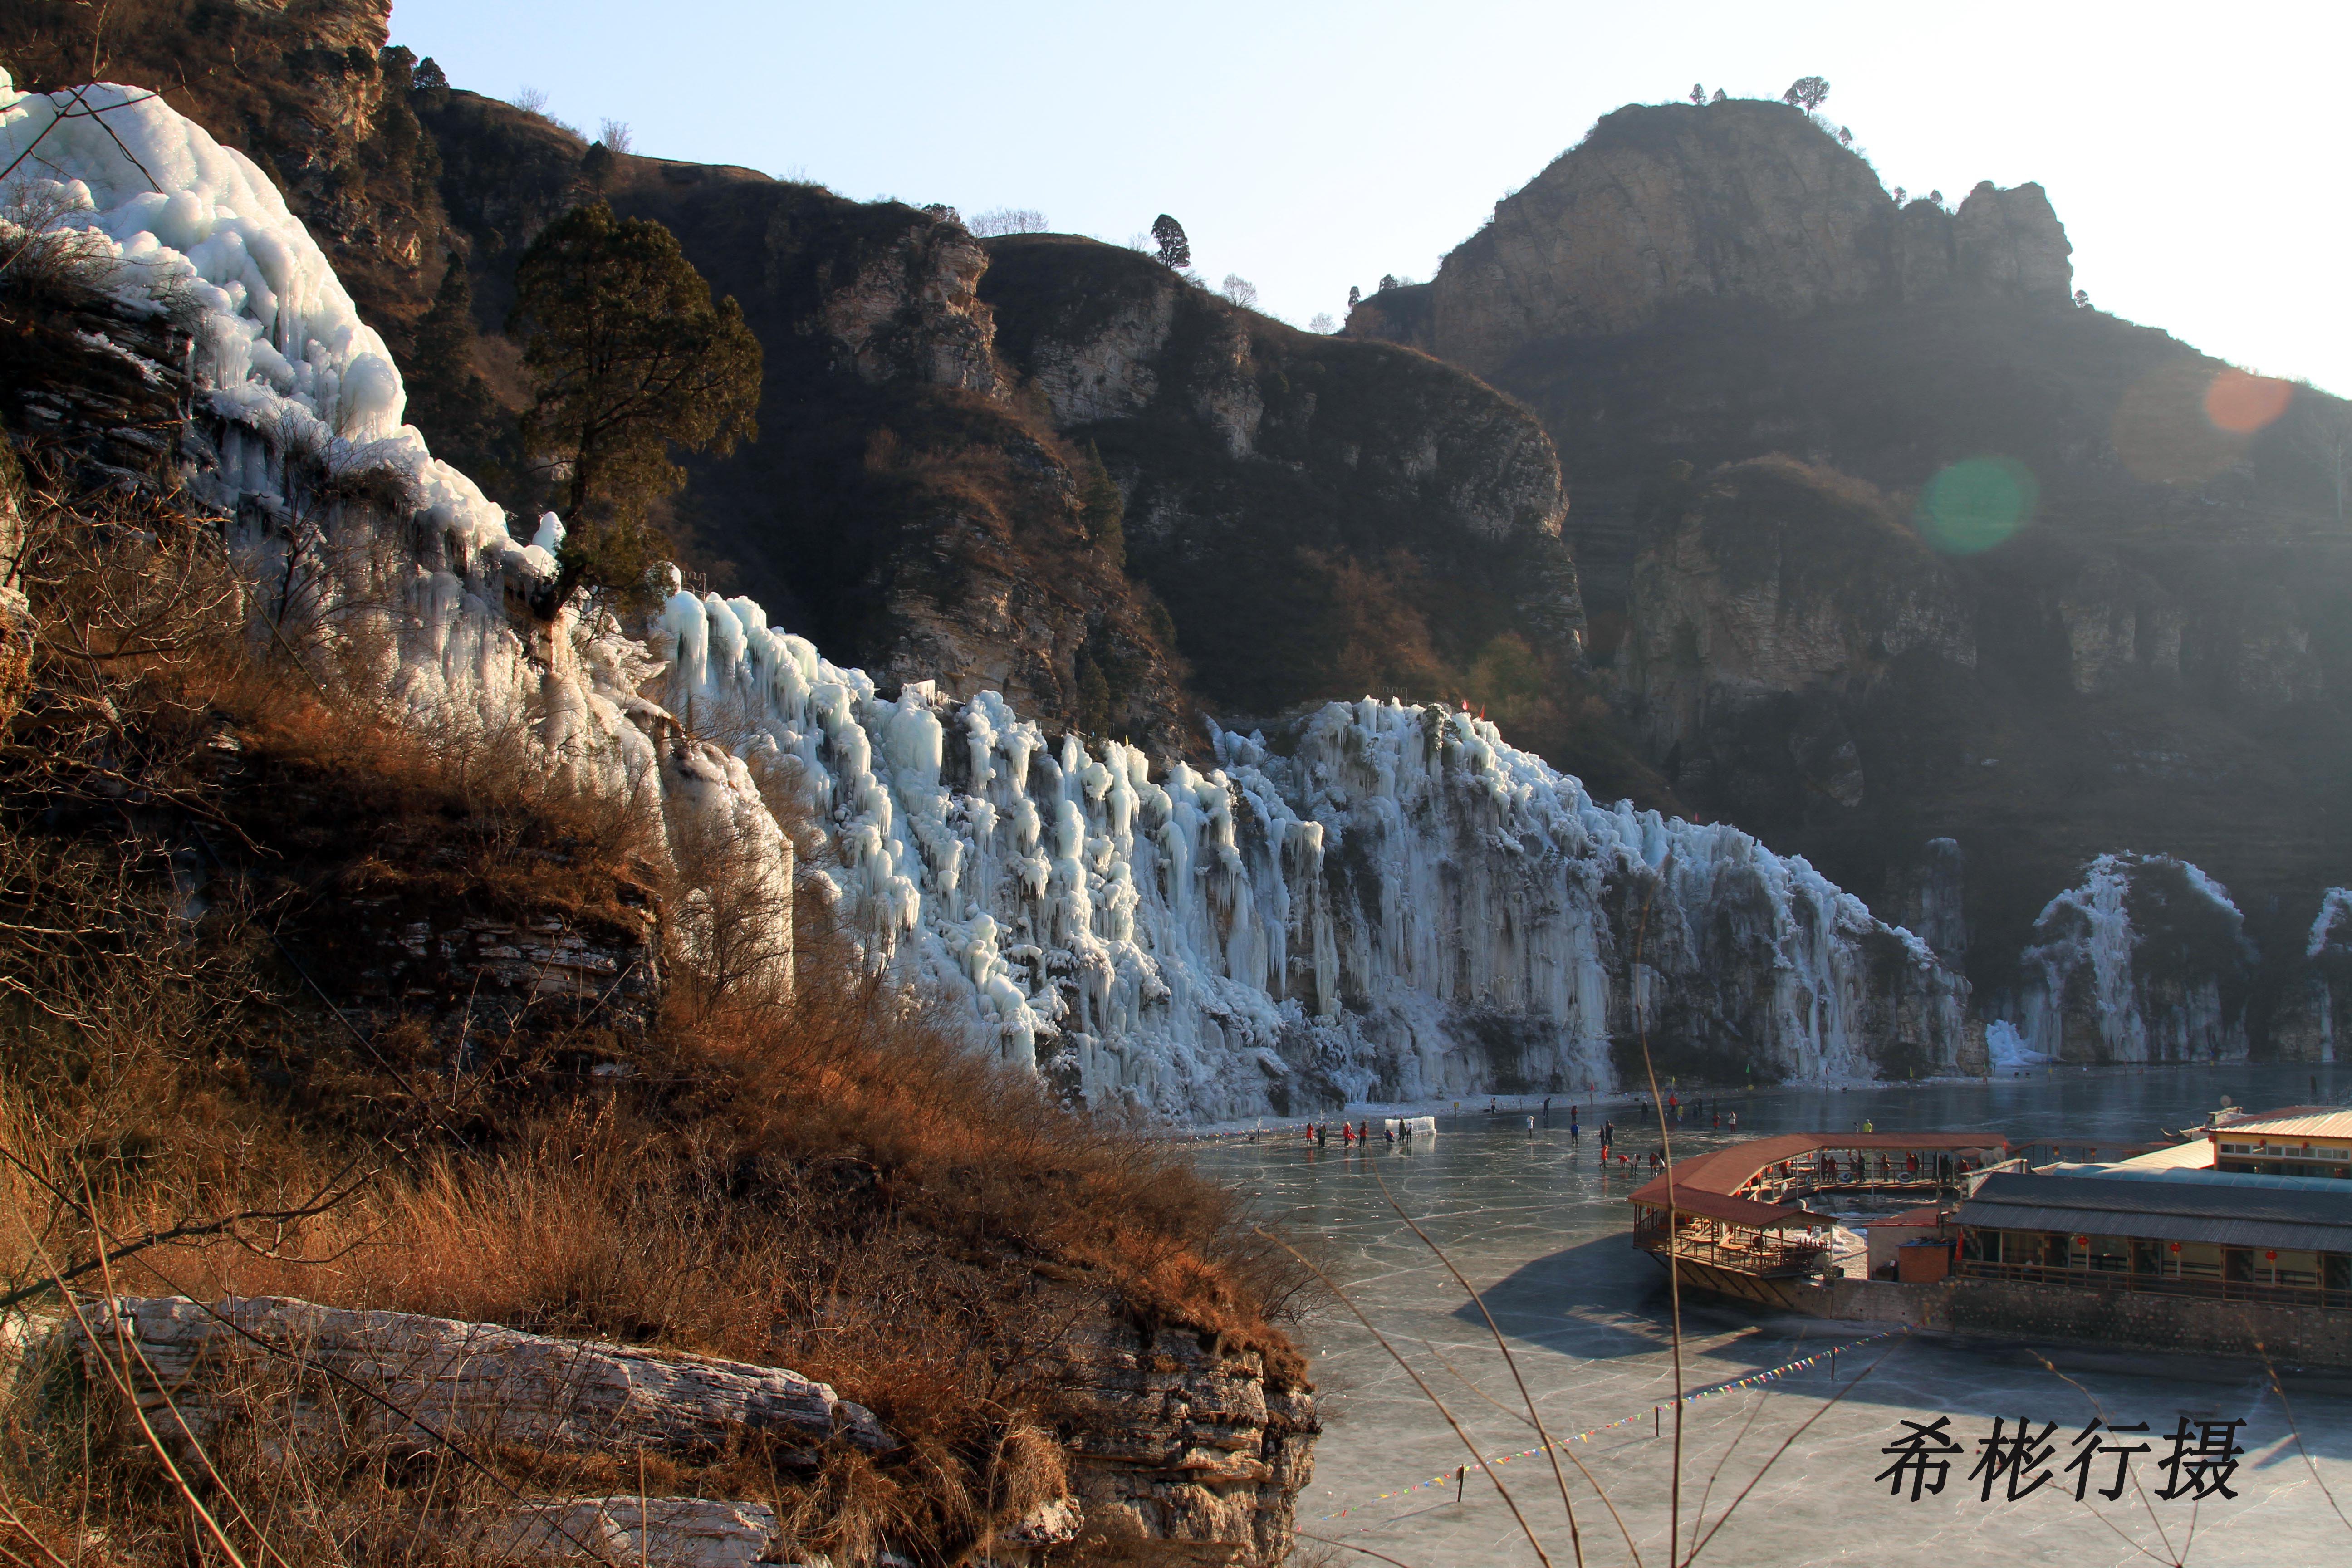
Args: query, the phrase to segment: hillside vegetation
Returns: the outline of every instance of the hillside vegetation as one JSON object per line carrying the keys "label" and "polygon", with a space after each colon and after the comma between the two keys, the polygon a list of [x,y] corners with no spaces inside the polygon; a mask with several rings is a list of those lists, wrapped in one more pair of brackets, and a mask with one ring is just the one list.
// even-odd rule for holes
{"label": "hillside vegetation", "polygon": [[[1233,1200],[1134,1132],[1067,1113],[976,1058],[912,995],[866,977],[805,900],[800,984],[785,997],[699,969],[676,939],[677,869],[630,811],[548,786],[499,740],[397,730],[364,703],[322,700],[320,677],[364,681],[245,636],[247,595],[206,520],[173,500],[86,493],[45,467],[0,495],[22,526],[31,634],[0,705],[0,1298],[55,1323],[61,1281],[81,1293],[291,1295],[788,1365],[871,1408],[905,1447],[878,1459],[844,1444],[815,1472],[708,1473],[664,1463],[625,1476],[520,1451],[481,1466],[295,1458],[272,1444],[267,1408],[183,1490],[105,1387],[16,1390],[0,1415],[0,1500],[11,1512],[11,1552],[132,1565],[205,1557],[196,1507],[249,1562],[408,1562],[406,1519],[516,1489],[769,1497],[807,1548],[865,1561],[884,1539],[927,1562],[950,1562],[1067,1484],[1073,1345],[1112,1324],[1182,1325],[1232,1352],[1257,1351],[1275,1386],[1298,1386],[1304,1367],[1276,1322],[1297,1283],[1245,1239]],[[544,998],[460,973],[388,988],[382,965],[419,917],[429,932],[473,920],[640,949],[658,984]]]}

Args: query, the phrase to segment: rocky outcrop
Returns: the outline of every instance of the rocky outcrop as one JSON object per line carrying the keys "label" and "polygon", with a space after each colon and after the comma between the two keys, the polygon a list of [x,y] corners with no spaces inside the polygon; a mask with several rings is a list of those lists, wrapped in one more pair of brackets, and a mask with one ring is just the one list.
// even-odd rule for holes
{"label": "rocky outcrop", "polygon": [[[326,1458],[525,1455],[664,1461],[666,1479],[688,1479],[704,1496],[530,1496],[508,1486],[481,1504],[413,1521],[425,1540],[524,1561],[659,1562],[670,1568],[741,1568],[803,1561],[768,1489],[740,1496],[746,1469],[803,1479],[829,1457],[854,1452],[887,1466],[904,1447],[864,1407],[787,1370],[395,1312],[345,1310],[278,1298],[97,1300],[61,1318],[46,1350],[33,1349],[18,1375],[52,1376],[60,1353],[102,1387],[107,1365],[122,1370],[144,1421],[169,1445],[218,1447],[225,1430],[253,1426],[266,1449]],[[1045,1381],[1045,1418],[1058,1439],[1068,1482],[989,1531],[988,1560],[1004,1565],[1052,1561],[1051,1551],[1076,1542],[1086,1561],[1276,1568],[1294,1544],[1296,1499],[1312,1477],[1315,1403],[1292,1369],[1269,1369],[1264,1355],[1197,1331],[1115,1323],[1083,1331],[1064,1343]]]}
{"label": "rocky outcrop", "polygon": [[2040,186],[1977,187],[1956,215],[1923,199],[1898,209],[1870,167],[1811,115],[1781,103],[1728,100],[1713,105],[1628,107],[1601,119],[1585,141],[1496,206],[1493,221],[1448,256],[1430,290],[1428,311],[1385,306],[1378,294],[1350,316],[1350,331],[1381,336],[1425,321],[1426,337],[1401,338],[1486,374],[1547,340],[1606,336],[1637,330],[1678,306],[1739,302],[1786,316],[1862,300],[1921,300],[1956,292],[1994,294],[2060,309],[2072,290],[2071,247]]}
{"label": "rocky outcrop", "polygon": [[[994,322],[975,291],[988,263],[987,252],[959,224],[933,218],[908,224],[895,238],[847,257],[825,256],[814,262],[822,304],[811,329],[829,337],[844,363],[869,384],[900,380],[992,395],[1003,391],[1003,379],[993,354]],[[767,237],[769,265],[776,270],[792,267],[798,247],[792,208],[777,208]]]}
{"label": "rocky outcrop", "polygon": [[[203,1443],[259,1396],[285,1439],[299,1445],[345,1445],[393,1454],[435,1454],[449,1446],[503,1443],[559,1453],[644,1451],[701,1465],[750,1450],[789,1468],[814,1467],[820,1450],[837,1443],[880,1455],[898,1446],[869,1411],[788,1370],[522,1333],[502,1327],[386,1311],[350,1311],[284,1297],[227,1298],[209,1304],[173,1297],[119,1299],[85,1307],[66,1330],[68,1352],[87,1363],[129,1341],[139,1350],[129,1376],[146,1420],[164,1436]],[[255,1380],[266,1372],[278,1388],[263,1393]]]}
{"label": "rocky outcrop", "polygon": [[1070,1348],[1058,1381],[1057,1418],[1071,1454],[1074,1500],[1083,1508],[1086,1561],[1187,1563],[1281,1563],[1295,1542],[1296,1500],[1312,1478],[1312,1449],[1319,1427],[1312,1396],[1291,1377],[1272,1377],[1259,1353],[1222,1345],[1213,1335],[1173,1328],[1122,1328],[1094,1333]]}
{"label": "rocky outcrop", "polygon": [[1888,500],[1865,484],[1786,458],[1732,466],[1710,478],[1652,532],[1635,563],[1628,638],[1617,664],[1631,712],[1650,747],[1675,759],[1668,772],[1710,799],[1721,789],[1705,772],[1745,766],[1738,758],[1760,709],[1790,734],[1786,785],[1845,808],[1862,804],[1868,780],[1838,710],[1908,655],[1934,658],[1964,670],[1976,663],[1974,618],[1966,597]]}

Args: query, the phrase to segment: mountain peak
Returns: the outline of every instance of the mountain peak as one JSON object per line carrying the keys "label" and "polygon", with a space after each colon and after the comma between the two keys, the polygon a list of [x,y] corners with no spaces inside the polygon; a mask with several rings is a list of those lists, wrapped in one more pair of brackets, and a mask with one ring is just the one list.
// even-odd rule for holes
{"label": "mountain peak", "polygon": [[[2042,187],[1979,185],[1956,212],[1922,199],[1898,206],[1870,165],[1801,109],[1764,100],[1726,100],[1716,104],[1629,105],[1601,119],[1587,138],[1497,206],[1492,222],[1446,257],[1423,311],[1383,311],[1380,295],[1351,329],[1365,336],[1412,336],[1419,345],[1477,370],[1489,371],[1535,342],[1612,335],[1644,326],[1677,307],[1702,301],[1746,301],[1788,316],[1832,304],[1989,292],[2057,308],[2072,291],[2071,247]],[[1397,317],[1420,316],[1414,331],[1401,335]]]}

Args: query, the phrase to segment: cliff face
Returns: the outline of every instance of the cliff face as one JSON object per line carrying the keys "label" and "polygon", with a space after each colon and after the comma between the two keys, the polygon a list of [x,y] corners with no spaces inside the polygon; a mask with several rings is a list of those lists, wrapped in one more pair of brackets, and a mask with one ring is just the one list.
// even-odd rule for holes
{"label": "cliff face", "polygon": [[2352,872],[2352,826],[2334,805],[2351,785],[2351,556],[2317,444],[2347,414],[2339,400],[2251,380],[2157,331],[2065,304],[2071,280],[2065,236],[2039,188],[1979,186],[1953,214],[1920,201],[1897,209],[1867,165],[1786,105],[1730,103],[1624,109],[1499,209],[1427,285],[1375,294],[1351,316],[1350,333],[1412,342],[1483,373],[1538,411],[1576,489],[1564,532],[1579,563],[1591,662],[1668,788],[1689,805],[1801,852],[1891,920],[1915,913],[1930,840],[1950,839],[1967,876],[1938,897],[1966,918],[1938,951],[1965,951],[1980,999],[2022,1026],[2041,912],[2106,852],[2168,855],[2203,868],[2234,896],[2262,960],[2242,1008],[2242,1038],[2260,1055],[2274,1009],[2303,1007],[2305,932],[2324,889]]}
{"label": "cliff face", "polygon": [[429,299],[418,269],[436,275],[434,247],[445,227],[436,187],[438,170],[435,151],[409,102],[411,58],[405,50],[386,51],[391,0],[280,0],[261,4],[220,4],[199,0],[120,0],[103,7],[7,0],[0,5],[0,53],[21,87],[47,90],[98,80],[134,83],[162,94],[172,108],[202,122],[217,139],[251,155],[304,218],[355,295],[396,347]]}
{"label": "cliff face", "polygon": [[1497,638],[1512,638],[1531,658],[1571,678],[1580,653],[1583,615],[1573,563],[1559,536],[1569,506],[1558,459],[1529,412],[1475,380],[1410,351],[1312,336],[1228,304],[1136,253],[1063,236],[994,240],[980,294],[993,310],[1006,363],[1042,393],[1060,430],[1097,452],[1124,493],[1129,560],[1171,610],[1198,689],[1223,711],[1265,715],[1315,698],[1382,693],[1486,700],[1474,667]]}

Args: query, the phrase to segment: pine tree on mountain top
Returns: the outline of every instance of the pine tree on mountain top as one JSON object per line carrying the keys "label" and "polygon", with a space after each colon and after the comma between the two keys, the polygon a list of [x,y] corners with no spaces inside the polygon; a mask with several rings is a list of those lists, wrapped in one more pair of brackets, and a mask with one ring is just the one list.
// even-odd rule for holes
{"label": "pine tree on mountain top", "polygon": [[1158,247],[1156,259],[1175,270],[1190,266],[1192,258],[1188,237],[1180,223],[1170,215],[1160,214],[1154,222],[1150,232]]}
{"label": "pine tree on mountain top", "polygon": [[1783,94],[1784,101],[1801,108],[1809,113],[1816,110],[1830,93],[1830,84],[1822,77],[1810,75],[1797,79]]}
{"label": "pine tree on mountain top", "polygon": [[541,231],[518,267],[510,331],[521,338],[536,395],[522,422],[526,447],[557,472],[565,534],[550,614],[583,585],[628,593],[638,592],[668,545],[646,517],[648,507],[677,488],[686,476],[667,457],[669,445],[725,455],[740,441],[755,438],[762,352],[731,296],[713,303],[709,287],[666,226],[648,219],[617,219],[607,204],[598,201],[574,209]]}

